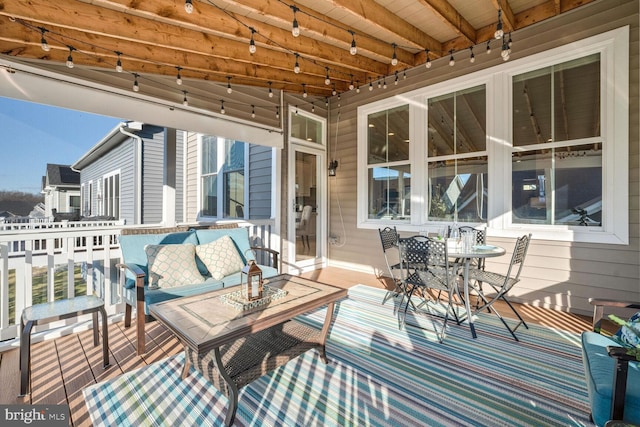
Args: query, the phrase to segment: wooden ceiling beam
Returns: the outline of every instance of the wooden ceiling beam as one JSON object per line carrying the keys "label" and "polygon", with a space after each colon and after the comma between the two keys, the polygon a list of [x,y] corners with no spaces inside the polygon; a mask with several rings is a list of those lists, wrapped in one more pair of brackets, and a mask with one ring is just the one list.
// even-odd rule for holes
{"label": "wooden ceiling beam", "polygon": [[[174,65],[188,66],[188,54],[200,54],[247,63],[257,67],[274,67],[281,69],[288,67],[292,71],[295,60],[294,56],[278,50],[261,49],[253,55],[248,52],[248,43],[223,38],[204,32],[196,31],[182,27],[119,12],[69,0],[59,0],[55,2],[40,0],[22,1],[24,7],[16,7],[21,0],[7,4],[0,14],[26,20],[45,27],[56,24],[62,28],[73,29],[86,35],[82,38],[86,43],[101,47],[101,37],[115,37],[130,44],[121,47],[119,51],[135,57],[146,58],[154,55],[150,49],[155,46],[175,49],[185,57]],[[375,68],[366,70],[372,75],[384,74],[387,69],[386,65],[362,57],[354,58],[347,53],[345,58],[356,64],[360,64],[356,69],[348,68],[342,62],[326,64],[322,64],[314,58],[300,57],[300,65],[304,71],[324,75],[326,66],[331,69],[332,78],[340,78],[345,81],[349,80],[349,75],[361,75],[363,66]],[[329,48],[320,42],[308,43],[308,49],[320,51]],[[118,28],[117,34],[112,28]],[[77,43],[69,42],[72,46]],[[72,14],[67,12],[73,10]]]}
{"label": "wooden ceiling beam", "polygon": [[[338,45],[332,48],[337,49],[343,49],[348,54],[352,39],[351,35],[342,23],[325,16],[320,16],[321,20],[310,17],[313,16],[317,17],[318,13],[311,9],[300,5],[295,5],[300,11],[296,14],[301,30],[301,34],[297,39],[301,41],[310,38],[318,40],[326,39]],[[285,4],[277,1],[251,0],[222,0],[227,4],[242,8],[248,13],[255,13],[267,18],[271,22],[276,22],[283,28],[288,28],[286,32],[291,35],[290,29],[293,18],[293,11]],[[393,54],[393,49],[390,43],[375,39],[371,37],[365,37],[356,29],[352,29],[355,33],[358,52],[358,56],[363,55],[371,57],[388,64]],[[413,54],[402,49],[397,49],[397,57],[400,63],[406,66],[413,66]],[[256,23],[257,28],[262,28],[266,24]],[[205,5],[198,1],[198,7]]]}
{"label": "wooden ceiling beam", "polygon": [[[514,25],[511,31],[508,31],[503,20],[503,29],[507,32],[516,31],[520,29],[556,16],[556,5],[555,0],[551,0],[533,7],[517,14],[513,15],[513,19]],[[477,41],[476,45],[484,43],[488,40],[494,40],[493,35],[497,25],[493,23],[489,25],[476,30],[477,37]],[[443,43],[443,49],[446,51],[453,49],[456,51],[462,50],[471,46],[465,37],[460,36],[452,40]],[[562,0],[561,4],[563,13],[596,0]],[[492,42],[494,48],[500,48],[497,42]],[[498,0],[493,0],[497,8],[498,6]],[[517,39],[513,41],[517,43]]]}
{"label": "wooden ceiling beam", "polygon": [[247,17],[240,17],[234,18],[220,9],[202,2],[197,3],[193,14],[187,14],[184,10],[183,3],[176,4],[175,0],[162,0],[135,2],[128,0],[78,0],[121,13],[130,14],[134,16],[217,36],[227,38],[241,44],[248,53],[249,42],[251,35],[250,27],[256,30],[254,38],[259,49],[265,49],[278,51],[289,54],[292,68],[295,61],[293,53],[297,53],[302,57],[314,61],[320,61],[332,65],[339,65],[361,71],[380,73],[385,71],[385,64],[367,57],[350,55],[348,48],[340,49],[319,39],[312,42],[291,36],[291,32]]}
{"label": "wooden ceiling beam", "polygon": [[419,0],[419,2],[442,20],[447,25],[455,31],[462,37],[467,39],[468,43],[474,44],[477,42],[476,29],[463,17],[458,12],[447,0]]}
{"label": "wooden ceiling beam", "polygon": [[402,41],[400,44],[405,44],[409,47],[422,50],[426,48],[437,52],[441,47],[441,43],[421,30],[403,20],[373,0],[332,0],[332,3],[337,7],[356,16],[360,19],[364,19],[366,24],[380,29],[393,34]]}
{"label": "wooden ceiling beam", "polygon": [[[236,81],[249,85],[266,86],[266,82],[271,81],[274,88],[297,85],[296,91],[302,92],[302,84],[305,84],[309,93],[327,95],[331,89],[324,84],[325,69],[316,66],[313,75],[310,69],[304,74],[297,74],[288,68],[277,68],[277,58],[271,67],[261,67],[245,62],[193,53],[187,56],[170,48],[159,46],[146,46],[148,50],[153,49],[153,58],[136,57],[123,55],[121,59],[125,70],[132,73],[155,73],[172,76],[177,75],[177,70],[172,64],[183,63],[181,74],[183,78],[191,78],[224,82],[229,75]],[[13,56],[52,60],[64,63],[69,53],[67,45],[58,41],[59,37],[54,37],[48,32],[47,41],[52,51],[43,52],[40,45],[40,33],[35,32],[17,23],[8,23],[0,36],[1,41],[8,43],[0,52]],[[61,28],[49,27],[66,40],[76,40],[75,47],[74,60],[78,65],[97,66],[114,70],[117,57],[115,52],[132,43],[105,37],[101,38],[101,50],[81,42],[88,36],[81,32]],[[350,83],[345,79],[331,78],[342,91]],[[22,50],[16,48],[20,43],[28,47]],[[50,52],[61,52],[58,56]],[[364,73],[359,78],[365,80]],[[93,39],[86,39],[88,44]]]}

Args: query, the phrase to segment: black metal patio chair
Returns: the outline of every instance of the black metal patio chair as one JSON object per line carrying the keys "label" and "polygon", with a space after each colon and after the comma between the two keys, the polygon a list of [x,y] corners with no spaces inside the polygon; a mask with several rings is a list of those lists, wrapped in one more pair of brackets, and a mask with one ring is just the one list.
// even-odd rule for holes
{"label": "black metal patio chair", "polygon": [[[528,249],[531,238],[531,234],[527,234],[517,239],[509,266],[506,274],[497,273],[480,269],[469,269],[469,282],[480,299],[476,308],[476,312],[488,309],[497,315],[516,341],[518,341],[515,331],[521,325],[528,329],[527,324],[508,299],[507,295],[512,288],[520,281],[520,276]],[[514,327],[510,327],[506,321],[494,307],[494,302],[501,300],[506,303],[517,317],[519,321]],[[489,285],[491,289],[485,291],[483,284]]]}

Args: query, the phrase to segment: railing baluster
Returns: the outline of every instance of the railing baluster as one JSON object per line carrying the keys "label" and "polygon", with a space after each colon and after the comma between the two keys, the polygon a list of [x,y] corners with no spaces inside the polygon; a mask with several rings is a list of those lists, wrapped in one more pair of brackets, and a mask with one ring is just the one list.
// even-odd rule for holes
{"label": "railing baluster", "polygon": [[[77,264],[84,263],[83,268],[86,273],[84,282],[87,294],[96,294],[105,300],[105,307],[109,315],[118,314],[124,312],[124,305],[120,303],[120,272],[114,269],[113,265],[120,260],[120,251],[117,239],[124,222],[68,223],[37,222],[39,223],[0,224],[0,305],[0,340],[8,340],[19,337],[17,327],[23,309],[33,304],[34,269],[47,269],[46,300],[53,301],[55,297],[55,268],[66,265],[68,278],[62,285],[66,287],[69,298],[76,294],[76,287],[74,269]],[[281,251],[278,238],[272,234],[273,220],[259,220],[257,221],[242,221],[240,225],[249,227],[250,235],[255,236],[262,246]],[[15,316],[9,316],[9,301],[11,296],[9,282],[9,271],[15,271]],[[0,342],[0,351],[10,345],[10,341]],[[66,324],[73,324],[74,320],[68,320]],[[61,326],[58,322],[51,327]]]}

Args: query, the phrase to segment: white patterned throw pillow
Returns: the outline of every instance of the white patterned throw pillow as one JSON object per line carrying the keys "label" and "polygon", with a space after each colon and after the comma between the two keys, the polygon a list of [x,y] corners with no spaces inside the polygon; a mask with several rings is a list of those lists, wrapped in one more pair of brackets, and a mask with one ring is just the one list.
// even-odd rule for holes
{"label": "white patterned throw pillow", "polygon": [[239,253],[232,239],[228,236],[225,236],[206,244],[196,246],[196,254],[207,268],[212,278],[219,280],[228,275],[240,271],[244,265]]}
{"label": "white patterned throw pillow", "polygon": [[145,250],[148,259],[149,285],[150,288],[164,287],[172,287],[203,282],[204,280],[197,267],[195,259],[195,245],[191,243],[183,244],[151,245],[145,245]]}

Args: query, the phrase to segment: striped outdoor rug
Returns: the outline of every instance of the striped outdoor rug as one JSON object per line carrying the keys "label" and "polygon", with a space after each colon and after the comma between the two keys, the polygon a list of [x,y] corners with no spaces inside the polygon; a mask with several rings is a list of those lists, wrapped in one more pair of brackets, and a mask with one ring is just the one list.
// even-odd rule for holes
{"label": "striped outdoor rug", "polygon": [[[384,291],[364,286],[356,286],[350,290],[349,297],[339,303],[327,346],[330,365],[324,365],[314,349],[241,389],[235,426],[244,426],[590,426],[586,390],[578,335],[535,325],[517,330],[521,342],[515,342],[494,315],[480,315],[476,323],[478,338],[472,340],[468,326],[449,323],[444,344],[438,344],[433,325],[440,330],[441,322],[425,317],[411,318],[411,322],[420,323],[425,329],[409,326],[400,330],[393,300],[381,305]],[[147,425],[188,426],[222,425],[227,399],[195,371],[184,381],[180,377],[183,356],[179,355],[83,390],[94,426],[143,426]],[[319,326],[324,318],[324,309],[305,316],[305,322]]]}

